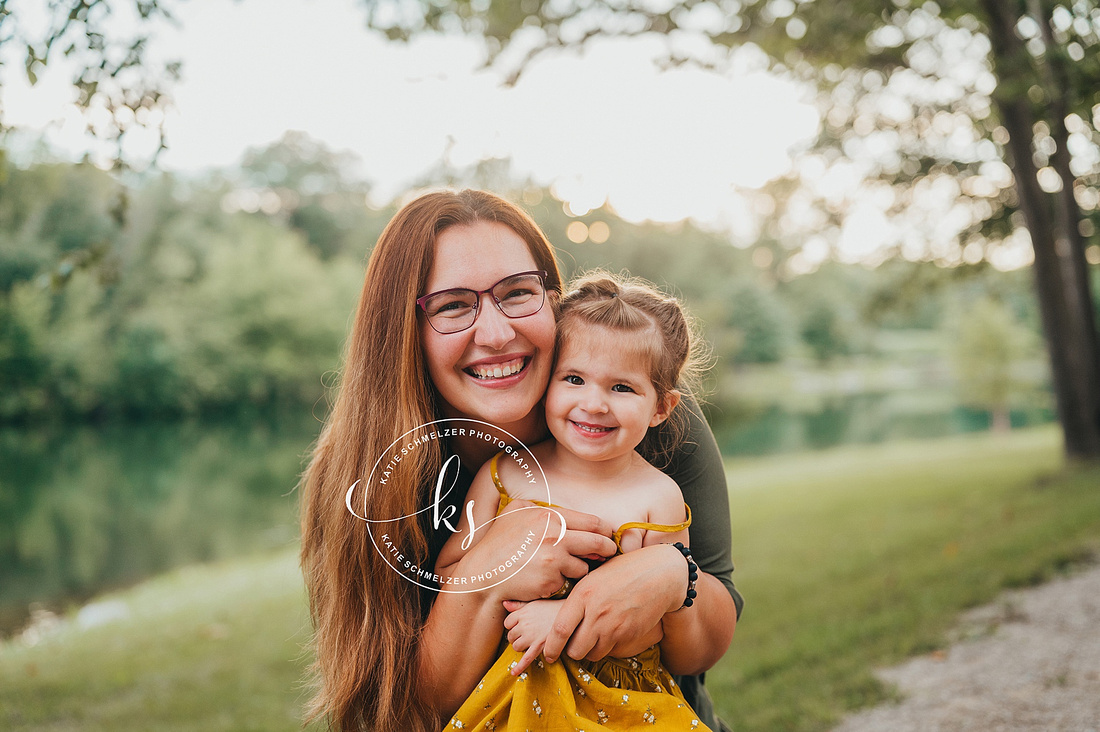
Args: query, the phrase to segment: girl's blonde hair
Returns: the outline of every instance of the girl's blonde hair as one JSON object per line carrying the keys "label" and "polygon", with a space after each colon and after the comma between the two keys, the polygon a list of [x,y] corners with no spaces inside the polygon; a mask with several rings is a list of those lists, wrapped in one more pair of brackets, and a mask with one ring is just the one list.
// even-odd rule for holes
{"label": "girl's blonde hair", "polygon": [[[467,190],[429,193],[404,206],[388,224],[371,253],[340,380],[339,391],[301,481],[301,562],[315,628],[313,647],[317,691],[308,718],[324,716],[332,729],[389,732],[441,729],[429,700],[421,698],[418,676],[419,637],[432,599],[388,566],[371,544],[364,524],[345,508],[345,492],[359,479],[365,482],[373,463],[401,434],[439,418],[439,398],[428,374],[421,343],[415,298],[423,294],[434,259],[437,236],[449,227],[485,222],[504,223],[524,240],[539,269],[547,271],[547,290],[560,292],[561,279],[552,248],[534,221],[517,206],[488,192]],[[443,460],[438,442],[432,440],[414,452],[384,489],[367,491],[361,504],[366,516],[407,516],[422,507]],[[395,542],[430,566],[427,530],[417,521],[402,521],[389,530]]]}
{"label": "girl's blonde hair", "polygon": [[[698,392],[701,375],[706,365],[707,355],[703,340],[697,334],[697,327],[678,299],[663,293],[645,280],[596,270],[584,274],[572,282],[559,304],[556,352],[560,354],[564,344],[571,335],[587,327],[598,326],[635,335],[633,353],[648,364],[650,378],[661,402],[675,390],[688,399]],[[676,405],[660,429],[651,429],[637,450],[648,460],[660,466],[683,440],[688,430],[687,406]]]}

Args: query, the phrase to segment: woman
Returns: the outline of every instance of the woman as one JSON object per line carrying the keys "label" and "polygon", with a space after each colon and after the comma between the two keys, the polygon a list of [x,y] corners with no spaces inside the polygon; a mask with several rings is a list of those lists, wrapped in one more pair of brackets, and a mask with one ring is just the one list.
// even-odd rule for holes
{"label": "woman", "polygon": [[[553,661],[562,653],[589,660],[640,653],[639,641],[664,618],[663,658],[670,671],[686,675],[681,686],[701,718],[716,728],[708,700],[695,676],[714,664],[728,648],[741,601],[730,581],[728,506],[721,463],[712,436],[696,410],[690,446],[675,453],[666,471],[678,482],[695,516],[692,547],[701,570],[693,612],[665,616],[681,606],[687,581],[683,556],[669,545],[648,547],[610,560],[590,573],[580,556],[613,556],[612,528],[590,514],[562,510],[567,529],[563,541],[545,540],[523,572],[485,591],[461,594],[425,592],[392,569],[344,503],[349,487],[364,478],[397,437],[440,418],[469,418],[492,423],[529,445],[547,436],[541,403],[552,366],[555,331],[553,304],[562,284],[551,246],[534,222],[517,207],[487,192],[429,193],[402,207],[381,235],[370,259],[348,347],[339,393],[303,480],[302,561],[315,627],[316,672],[321,686],[311,709],[342,730],[437,730],[468,695],[495,657],[507,600],[528,601],[552,595],[567,578],[580,579],[559,612],[556,634],[547,640],[544,656]],[[363,516],[405,517],[425,507],[447,456],[458,456],[464,469],[448,499],[459,507],[474,472],[498,450],[493,444],[462,436],[430,441],[409,454],[382,489],[363,492]],[[515,501],[486,530],[484,538],[461,560],[472,567],[492,566],[532,532],[543,536],[546,516]],[[391,526],[392,542],[430,568],[448,535],[428,523],[407,521]],[[505,312],[498,288],[520,273],[542,273],[546,304],[532,312]],[[424,308],[428,296],[463,287],[478,303],[472,322],[440,327]]]}

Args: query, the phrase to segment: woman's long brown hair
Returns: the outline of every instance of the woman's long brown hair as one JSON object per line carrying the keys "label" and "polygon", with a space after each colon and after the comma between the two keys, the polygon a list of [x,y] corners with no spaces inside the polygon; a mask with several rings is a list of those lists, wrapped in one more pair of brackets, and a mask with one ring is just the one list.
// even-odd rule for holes
{"label": "woman's long brown hair", "polygon": [[[399,435],[439,418],[438,398],[429,378],[421,347],[415,299],[423,292],[433,262],[437,235],[448,227],[484,221],[500,222],[512,228],[527,244],[539,268],[548,271],[547,288],[561,292],[561,279],[551,246],[533,220],[513,203],[483,191],[427,193],[403,207],[383,231],[370,257],[335,401],[302,479],[301,562],[315,628],[313,643],[316,690],[307,718],[325,717],[334,730],[413,731],[440,729],[442,724],[418,686],[418,642],[430,605],[417,586],[389,567],[373,546],[364,523],[347,511],[344,495],[357,479],[365,483],[373,463]],[[406,516],[423,507],[431,485],[443,462],[438,441],[427,441],[424,448],[411,451],[383,489],[360,491],[355,500],[367,517]],[[403,521],[375,529],[389,531],[396,546],[406,547],[428,567],[428,539],[419,521]]]}

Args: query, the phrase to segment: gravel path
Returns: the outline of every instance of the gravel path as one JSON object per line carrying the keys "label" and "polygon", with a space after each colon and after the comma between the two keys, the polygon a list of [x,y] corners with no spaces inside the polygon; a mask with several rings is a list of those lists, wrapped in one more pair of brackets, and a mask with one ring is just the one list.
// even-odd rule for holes
{"label": "gravel path", "polygon": [[958,629],[961,640],[946,651],[918,658],[878,674],[885,683],[896,685],[904,699],[899,703],[881,705],[850,717],[833,732],[1049,732],[1053,731],[1100,732],[1100,568],[1095,568],[1032,589],[1009,592],[994,604],[966,613]]}

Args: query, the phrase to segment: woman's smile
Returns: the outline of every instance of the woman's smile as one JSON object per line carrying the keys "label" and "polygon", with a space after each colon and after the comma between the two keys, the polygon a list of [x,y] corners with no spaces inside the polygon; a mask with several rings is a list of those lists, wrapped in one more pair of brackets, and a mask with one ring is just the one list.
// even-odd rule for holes
{"label": "woman's smile", "polygon": [[530,357],[525,355],[517,357],[503,357],[499,359],[486,359],[461,369],[468,374],[486,385],[494,384],[524,371],[530,361]]}

